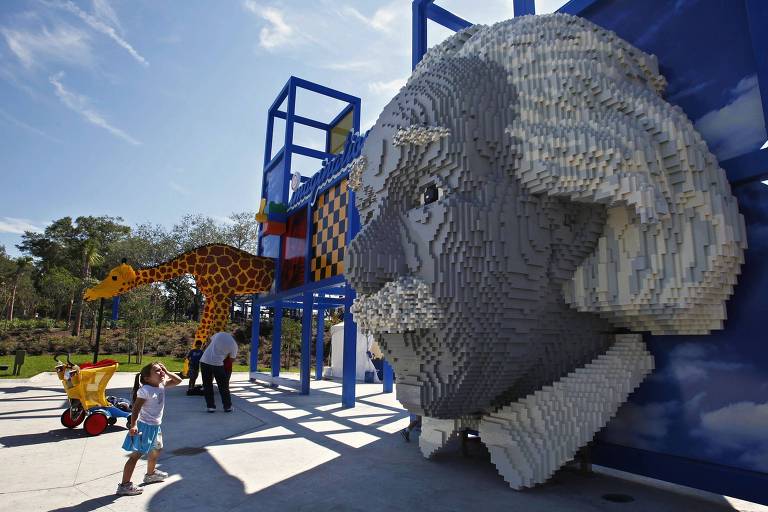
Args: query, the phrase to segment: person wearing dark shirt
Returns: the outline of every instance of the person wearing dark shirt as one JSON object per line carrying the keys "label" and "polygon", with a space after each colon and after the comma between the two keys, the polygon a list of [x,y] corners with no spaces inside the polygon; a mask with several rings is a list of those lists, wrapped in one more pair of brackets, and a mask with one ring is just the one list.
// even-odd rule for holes
{"label": "person wearing dark shirt", "polygon": [[201,348],[201,342],[197,341],[192,350],[190,350],[186,357],[189,362],[189,369],[188,373],[189,381],[189,386],[187,394],[193,394],[196,382],[199,372],[200,360],[203,354],[203,350]]}

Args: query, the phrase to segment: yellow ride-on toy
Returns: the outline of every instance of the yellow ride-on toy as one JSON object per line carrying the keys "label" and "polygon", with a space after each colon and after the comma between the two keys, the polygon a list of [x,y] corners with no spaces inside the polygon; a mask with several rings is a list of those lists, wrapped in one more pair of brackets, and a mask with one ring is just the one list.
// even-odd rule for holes
{"label": "yellow ride-on toy", "polygon": [[56,365],[55,370],[67,394],[71,406],[61,414],[61,423],[66,427],[72,429],[83,423],[84,429],[88,435],[95,436],[101,434],[109,425],[113,425],[117,422],[117,418],[127,418],[130,425],[130,412],[119,409],[108,402],[105,396],[105,392],[108,382],[119,366],[115,360],[106,359],[95,363],[83,363],[79,365],[72,363],[67,352],[67,363],[58,360],[61,353],[55,355]]}

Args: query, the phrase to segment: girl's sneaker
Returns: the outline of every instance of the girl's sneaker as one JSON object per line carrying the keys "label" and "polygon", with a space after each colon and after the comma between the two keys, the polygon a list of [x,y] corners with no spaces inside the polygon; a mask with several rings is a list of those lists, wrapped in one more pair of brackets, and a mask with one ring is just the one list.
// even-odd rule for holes
{"label": "girl's sneaker", "polygon": [[142,494],[143,489],[136,487],[131,481],[126,483],[120,483],[117,488],[116,494],[123,496],[130,496]]}
{"label": "girl's sneaker", "polygon": [[144,478],[144,483],[147,484],[155,483],[164,481],[170,475],[167,473],[159,470],[155,470],[155,472],[151,474],[146,474]]}

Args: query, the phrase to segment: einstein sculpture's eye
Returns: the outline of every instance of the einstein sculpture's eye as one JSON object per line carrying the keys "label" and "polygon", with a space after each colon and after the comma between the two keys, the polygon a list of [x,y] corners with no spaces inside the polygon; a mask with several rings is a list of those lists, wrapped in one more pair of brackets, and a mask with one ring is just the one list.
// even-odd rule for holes
{"label": "einstein sculpture's eye", "polygon": [[115,281],[117,281],[117,276],[112,276],[112,280]]}
{"label": "einstein sculpture's eye", "polygon": [[433,181],[424,187],[422,197],[422,204],[427,205],[432,203],[438,200],[439,194],[437,185]]}

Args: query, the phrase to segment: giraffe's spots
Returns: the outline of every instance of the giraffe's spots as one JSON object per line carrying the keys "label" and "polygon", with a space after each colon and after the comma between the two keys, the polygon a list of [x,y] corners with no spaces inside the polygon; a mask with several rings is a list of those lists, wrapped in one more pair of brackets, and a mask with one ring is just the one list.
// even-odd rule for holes
{"label": "giraffe's spots", "polygon": [[214,246],[209,246],[209,250],[210,254],[217,256],[224,254],[224,247],[220,245],[212,245]]}
{"label": "giraffe's spots", "polygon": [[252,268],[251,268],[246,271],[246,275],[247,275],[249,279],[254,279],[257,277],[258,273],[256,269]]}
{"label": "giraffe's spots", "polygon": [[217,258],[218,264],[222,267],[228,267],[233,264],[233,260],[230,256],[226,255],[222,255]]}
{"label": "giraffe's spots", "polygon": [[222,267],[221,269],[220,267],[219,273],[222,277],[224,279],[228,279],[231,275],[231,273],[230,268],[226,267]]}
{"label": "giraffe's spots", "polygon": [[231,289],[236,288],[237,284],[237,279],[233,277],[234,278],[230,278],[227,282],[227,286]]}
{"label": "giraffe's spots", "polygon": [[240,285],[245,285],[247,284],[249,280],[247,275],[243,273],[240,273],[237,278],[239,286]]}

